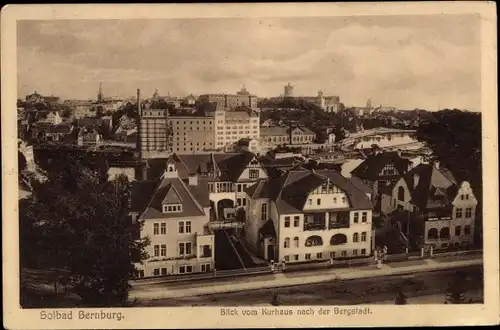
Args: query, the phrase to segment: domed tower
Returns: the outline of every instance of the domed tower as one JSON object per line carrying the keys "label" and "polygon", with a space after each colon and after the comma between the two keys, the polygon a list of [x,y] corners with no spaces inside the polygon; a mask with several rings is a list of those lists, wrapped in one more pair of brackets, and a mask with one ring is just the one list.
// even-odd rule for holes
{"label": "domed tower", "polygon": [[104,96],[103,98],[102,87],[102,83],[99,84],[99,89],[97,97],[97,101],[100,103],[103,102]]}

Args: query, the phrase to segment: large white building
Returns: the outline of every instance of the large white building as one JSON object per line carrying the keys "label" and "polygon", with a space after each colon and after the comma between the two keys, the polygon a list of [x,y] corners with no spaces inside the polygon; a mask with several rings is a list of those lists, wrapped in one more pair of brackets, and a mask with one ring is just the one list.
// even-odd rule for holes
{"label": "large white building", "polygon": [[372,220],[372,207],[370,189],[359,182],[355,184],[335,171],[327,170],[318,171],[292,170],[277,178],[261,180],[246,190],[248,195],[247,212],[247,223],[245,229],[245,237],[254,250],[267,260],[282,261],[289,263],[304,262],[318,260],[359,257],[371,255],[373,249]]}

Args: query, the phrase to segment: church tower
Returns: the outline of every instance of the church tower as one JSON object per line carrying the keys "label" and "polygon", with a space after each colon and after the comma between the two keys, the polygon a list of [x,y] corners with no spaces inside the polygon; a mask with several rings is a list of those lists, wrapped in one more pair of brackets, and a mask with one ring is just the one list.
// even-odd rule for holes
{"label": "church tower", "polygon": [[100,83],[99,86],[99,91],[97,96],[97,100],[99,103],[103,101],[102,85],[102,83]]}

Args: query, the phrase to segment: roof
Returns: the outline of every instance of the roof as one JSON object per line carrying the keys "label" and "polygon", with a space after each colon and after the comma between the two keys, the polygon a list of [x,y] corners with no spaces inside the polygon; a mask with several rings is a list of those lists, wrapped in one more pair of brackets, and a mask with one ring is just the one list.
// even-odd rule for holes
{"label": "roof", "polygon": [[301,126],[288,127],[274,126],[271,127],[261,126],[260,131],[261,136],[288,136],[292,131],[297,129],[302,131],[305,134],[314,135],[315,133],[308,128]]}
{"label": "roof", "polygon": [[280,214],[293,213],[299,213],[303,209],[309,195],[313,191],[321,185],[329,181],[340,189],[344,191],[349,201],[351,209],[371,209],[373,206],[367,194],[369,190],[365,185],[362,185],[358,182],[354,183],[344,177],[336,171],[329,170],[310,171],[303,169],[292,170],[282,176],[275,178],[263,180],[247,188],[246,192],[253,198],[268,198],[275,201],[277,207]]}
{"label": "roof", "polygon": [[[177,170],[180,178],[188,178],[189,174],[194,173],[205,176],[211,173],[215,174],[213,178],[223,181],[236,181],[241,175],[255,155],[250,152],[243,152],[239,153],[219,153],[178,155],[174,154],[170,157],[175,160]],[[162,175],[167,159],[164,158],[148,159],[148,179],[156,179]]]}
{"label": "roof", "polygon": [[81,119],[77,119],[77,124],[79,127],[86,126],[94,126],[109,125],[110,118],[82,118]]}
{"label": "roof", "polygon": [[269,236],[273,237],[277,237],[273,222],[271,221],[273,220],[267,220],[265,224],[259,229],[259,232],[265,237],[269,237]]}
{"label": "roof", "polygon": [[58,133],[65,134],[70,133],[71,129],[71,126],[67,124],[62,124],[58,125],[54,125],[48,126],[47,131],[47,132],[52,133]]}
{"label": "roof", "polygon": [[379,174],[384,167],[388,164],[393,164],[400,175],[404,174],[412,164],[410,160],[403,158],[399,156],[398,152],[382,152],[384,153],[372,154],[370,155],[360,164],[352,171],[352,175],[362,179],[366,179],[374,181],[379,178]]}
{"label": "roof", "polygon": [[[135,208],[140,210],[141,202],[148,201],[142,214],[140,219],[156,219],[160,218],[164,219],[186,217],[200,216],[205,215],[204,208],[209,207],[208,192],[208,186],[207,182],[203,180],[199,180],[197,186],[190,186],[178,177],[172,178],[163,177],[153,191],[148,194],[148,189],[151,189],[152,181],[144,181],[150,183],[144,183],[142,187],[137,188],[135,196],[137,200],[133,199],[132,204]],[[173,213],[162,213],[163,204],[173,204],[182,204],[182,211]],[[141,192],[143,196],[137,197]]]}
{"label": "roof", "polygon": [[148,204],[151,197],[157,185],[157,181],[133,181],[131,184],[131,203],[130,212],[141,212],[145,209]]}
{"label": "roof", "polygon": [[362,181],[362,180],[354,176],[353,175],[350,179],[351,183],[352,183],[359,189],[365,193],[368,193],[373,194],[374,192],[372,188],[363,182]]}
{"label": "roof", "polygon": [[448,176],[452,174],[447,170],[438,169],[434,166],[430,164],[420,164],[405,174],[403,178],[410,192],[411,198],[410,202],[417,206],[422,210],[429,209],[450,207],[453,200],[458,190],[455,178],[450,179]]}

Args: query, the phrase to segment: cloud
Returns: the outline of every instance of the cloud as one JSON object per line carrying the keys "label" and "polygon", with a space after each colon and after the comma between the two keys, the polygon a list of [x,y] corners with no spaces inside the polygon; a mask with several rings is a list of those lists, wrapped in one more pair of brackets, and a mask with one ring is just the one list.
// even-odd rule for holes
{"label": "cloud", "polygon": [[282,93],[283,85],[289,82],[295,85],[297,94],[314,96],[320,88],[327,94],[339,95],[347,105],[364,104],[367,98],[372,98],[374,102],[402,107],[425,107],[434,108],[452,103],[458,107],[479,108],[480,90],[479,21],[469,16],[382,17],[258,19],[229,18],[225,19],[113,20],[35,21],[19,23],[19,93],[24,94],[36,88],[39,92],[59,94],[63,97],[94,97],[99,82],[104,82],[106,93],[117,95],[133,94],[137,87],[153,92],[156,87],[164,92],[181,93],[235,92],[243,83],[256,95],[270,96]]}

